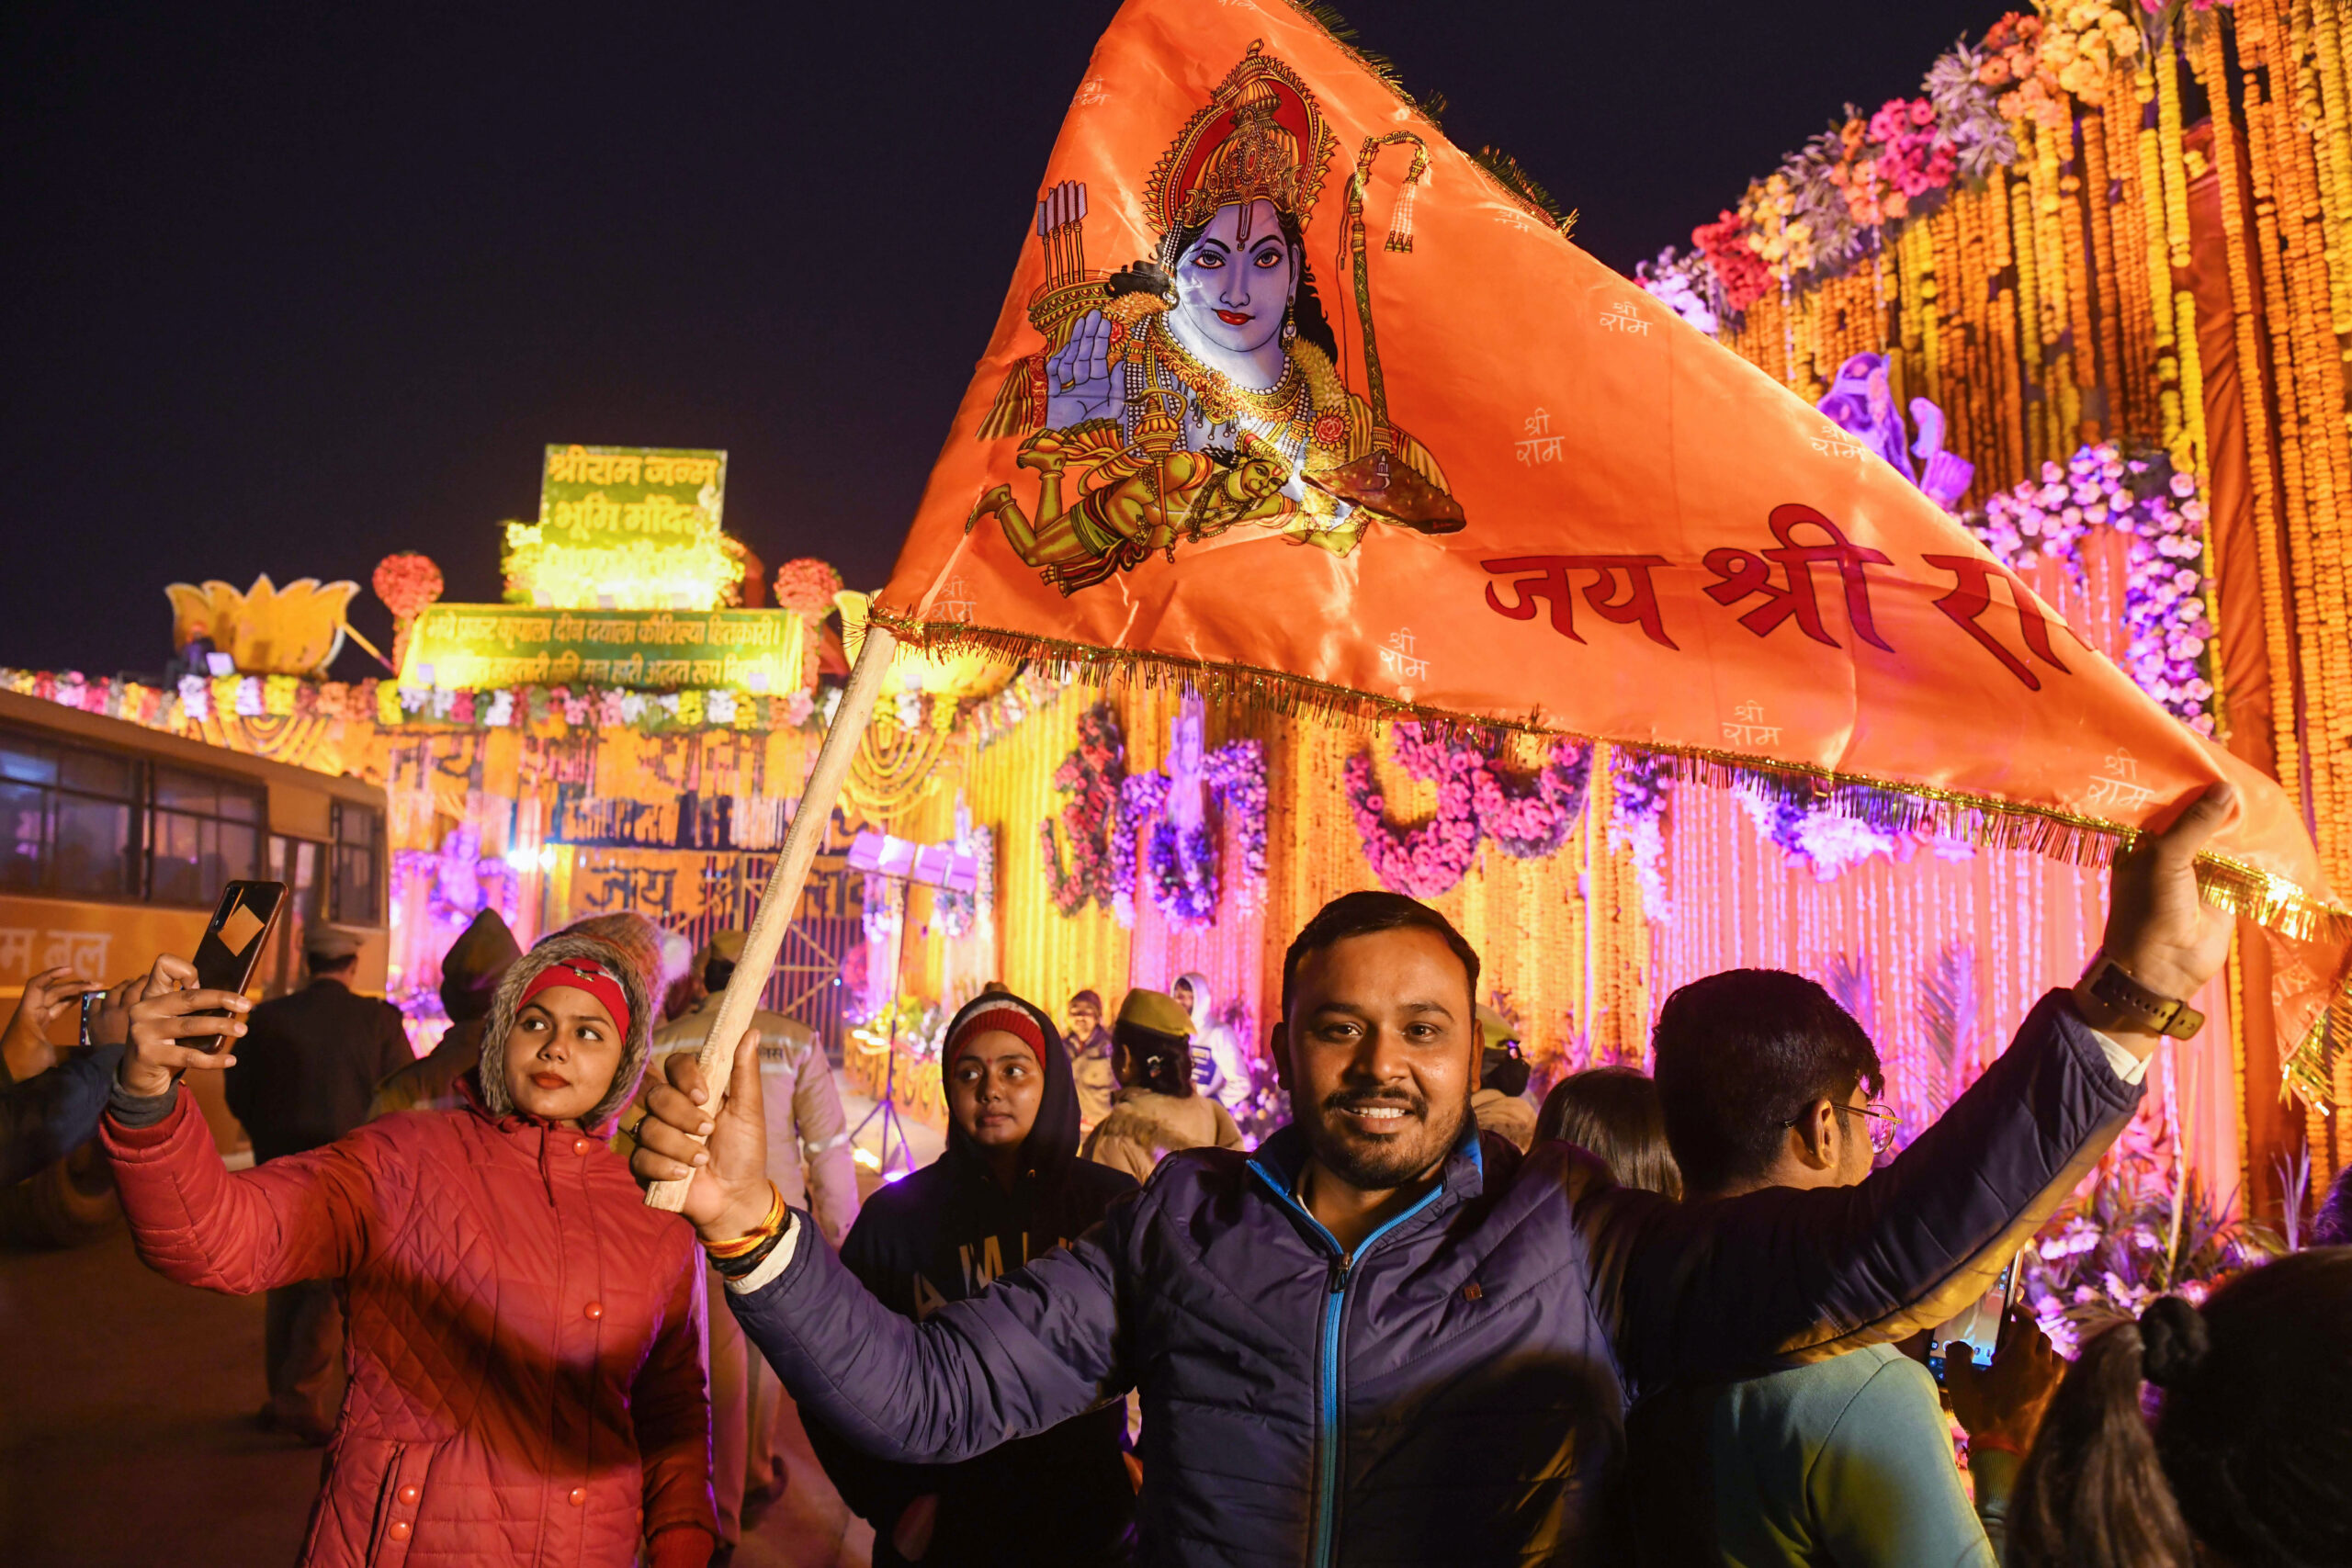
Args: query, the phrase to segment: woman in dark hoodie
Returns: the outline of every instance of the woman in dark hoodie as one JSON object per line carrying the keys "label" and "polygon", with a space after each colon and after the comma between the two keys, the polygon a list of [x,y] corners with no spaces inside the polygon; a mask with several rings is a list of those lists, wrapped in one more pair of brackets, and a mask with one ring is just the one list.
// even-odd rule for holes
{"label": "woman in dark hoodie", "polygon": [[[980,1293],[1003,1274],[1081,1234],[1136,1183],[1125,1174],[1078,1159],[1080,1113],[1070,1063],[1056,1028],[1041,1010],[1007,994],[983,994],[952,1020],[941,1057],[951,1124],[943,1157],[867,1200],[842,1250],[842,1260],[888,1307],[918,1321],[945,1303]],[[1134,1494],[1122,1454],[1125,1405],[1115,1399],[1046,1431],[953,1466],[911,1466],[873,1460],[811,1421],[811,1442],[846,1503],[876,1528],[875,1566],[1019,1564],[1089,1568],[1125,1562],[1132,1544]]]}

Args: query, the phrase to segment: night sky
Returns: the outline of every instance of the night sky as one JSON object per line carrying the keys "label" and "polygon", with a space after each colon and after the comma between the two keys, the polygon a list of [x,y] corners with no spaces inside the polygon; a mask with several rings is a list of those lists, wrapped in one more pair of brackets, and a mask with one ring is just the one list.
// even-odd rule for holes
{"label": "night sky", "polygon": [[[0,13],[0,212],[6,354],[0,414],[0,665],[94,671],[159,671],[167,654],[169,581],[355,578],[391,549],[424,549],[443,567],[453,600],[498,597],[498,523],[535,515],[544,442],[728,448],[727,524],[768,562],[820,554],[863,587],[884,578],[1002,297],[1053,137],[1113,0],[708,7],[69,6],[18,0]],[[1445,130],[1461,146],[1501,145],[1581,217],[1578,242],[1620,269],[1677,243],[1841,107],[1910,93],[1939,50],[1996,19],[1998,0],[1598,6],[1575,0],[1349,0],[1339,8],[1418,95],[1443,94]],[[364,592],[354,622],[382,643],[390,616]],[[373,665],[348,649],[335,672],[360,679]]]}

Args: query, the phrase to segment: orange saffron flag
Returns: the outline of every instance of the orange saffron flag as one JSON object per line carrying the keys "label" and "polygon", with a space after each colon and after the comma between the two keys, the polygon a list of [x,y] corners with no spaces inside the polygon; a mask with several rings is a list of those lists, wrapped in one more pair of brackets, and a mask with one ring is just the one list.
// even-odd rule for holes
{"label": "orange saffron flag", "polygon": [[1171,667],[1205,693],[1596,738],[1678,755],[1688,777],[1761,777],[1894,826],[2101,860],[2120,834],[2166,819],[2213,779],[2233,777],[2245,806],[2203,867],[2209,896],[2294,936],[2315,971],[2298,1029],[2327,993],[2352,913],[2332,903],[2295,807],[2280,789],[2171,718],[1904,476],[1788,390],[1570,243],[1548,212],[1461,152],[1373,65],[1286,0],[1128,0],[1099,43],[1052,152],[1006,303],[874,617],[916,646],[979,645],[1104,673],[1125,663]]}

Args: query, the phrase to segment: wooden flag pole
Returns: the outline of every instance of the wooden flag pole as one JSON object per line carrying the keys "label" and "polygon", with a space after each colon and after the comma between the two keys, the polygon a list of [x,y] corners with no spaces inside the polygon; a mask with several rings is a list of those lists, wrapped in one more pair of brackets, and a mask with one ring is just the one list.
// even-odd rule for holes
{"label": "wooden flag pole", "polygon": [[[785,845],[765,888],[708,1035],[697,1052],[697,1063],[714,1096],[708,1108],[714,1119],[723,1105],[738,1047],[747,1032],[797,907],[818,849],[821,845],[852,756],[865,729],[892,657],[896,638],[887,628],[867,623],[862,647],[786,835]],[[673,1213],[683,1210],[689,1180],[682,1179],[653,1182],[646,1190],[646,1206]]]}

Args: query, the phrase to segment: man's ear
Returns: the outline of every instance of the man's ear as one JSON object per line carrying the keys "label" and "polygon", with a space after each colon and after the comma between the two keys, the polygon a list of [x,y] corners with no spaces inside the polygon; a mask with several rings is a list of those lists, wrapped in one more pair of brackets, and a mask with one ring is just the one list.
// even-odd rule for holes
{"label": "man's ear", "polygon": [[1289,1055],[1287,1033],[1283,1021],[1278,1019],[1270,1029],[1268,1054],[1274,1068],[1278,1085],[1286,1096],[1294,1094],[1293,1066]]}
{"label": "man's ear", "polygon": [[1834,1168],[1838,1162],[1838,1115],[1828,1097],[1820,1097],[1807,1106],[1792,1126],[1792,1152],[1801,1164],[1810,1169],[1826,1171]]}

